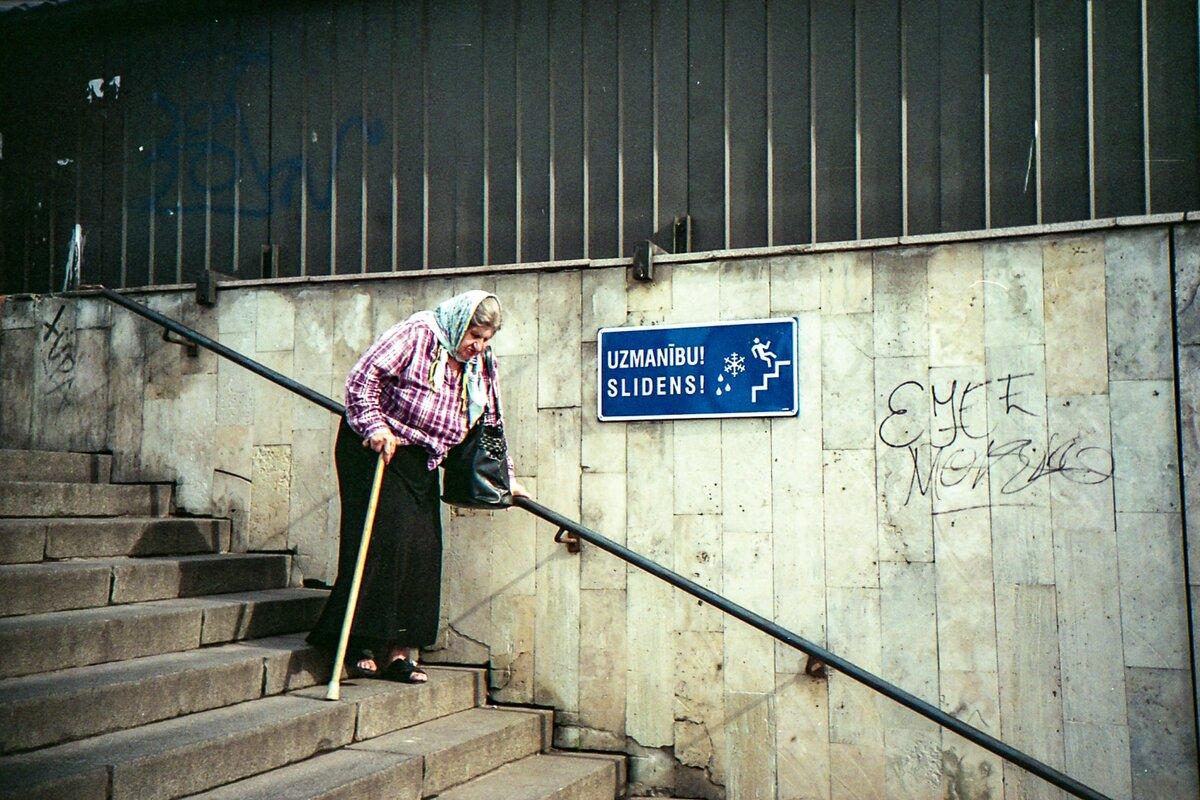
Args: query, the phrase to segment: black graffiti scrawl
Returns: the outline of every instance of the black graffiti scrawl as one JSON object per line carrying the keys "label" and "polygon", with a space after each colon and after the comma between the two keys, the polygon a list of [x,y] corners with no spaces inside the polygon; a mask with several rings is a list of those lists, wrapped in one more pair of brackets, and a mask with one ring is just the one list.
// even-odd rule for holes
{"label": "black graffiti scrawl", "polygon": [[76,362],[76,337],[74,328],[63,326],[63,317],[66,309],[65,305],[59,307],[51,322],[42,322],[42,334],[40,340],[42,347],[41,367],[46,380],[45,384],[47,388],[43,397],[44,401],[58,408],[62,407],[66,402],[74,383]]}
{"label": "black graffiti scrawl", "polygon": [[[1019,505],[1019,494],[1052,475],[1079,484],[1097,484],[1112,479],[1114,465],[1111,450],[1102,443],[1087,440],[1082,434],[1066,435],[1053,431],[1044,446],[1033,436],[995,436],[1001,421],[987,419],[985,399],[992,398],[991,409],[1005,419],[1005,430],[1012,430],[1011,418],[1028,420],[1031,426],[1039,416],[1024,399],[1032,373],[1007,373],[999,378],[980,382],[952,380],[941,384],[908,380],[895,385],[887,395],[886,408],[878,429],[879,440],[888,447],[909,453],[907,488],[903,503],[907,505],[918,495],[940,499],[944,491],[954,487],[975,488],[991,478],[992,493],[988,506]],[[927,394],[929,406],[928,425],[913,412],[924,407]],[[933,513],[951,513],[978,506],[941,508]]]}

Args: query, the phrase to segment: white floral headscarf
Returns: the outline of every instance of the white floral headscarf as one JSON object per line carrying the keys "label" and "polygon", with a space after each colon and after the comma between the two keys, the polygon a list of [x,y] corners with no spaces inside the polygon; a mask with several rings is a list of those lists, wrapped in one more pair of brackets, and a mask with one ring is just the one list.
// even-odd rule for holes
{"label": "white floral headscarf", "polygon": [[448,358],[453,357],[462,364],[463,379],[462,386],[462,403],[468,419],[468,427],[472,427],[482,414],[487,404],[487,395],[483,380],[482,356],[464,361],[458,357],[458,350],[480,303],[488,297],[496,297],[492,293],[481,290],[471,290],[445,300],[432,310],[423,311],[413,315],[431,328],[437,338],[439,346],[432,365],[429,378],[431,387],[436,391],[440,391],[443,385]]}

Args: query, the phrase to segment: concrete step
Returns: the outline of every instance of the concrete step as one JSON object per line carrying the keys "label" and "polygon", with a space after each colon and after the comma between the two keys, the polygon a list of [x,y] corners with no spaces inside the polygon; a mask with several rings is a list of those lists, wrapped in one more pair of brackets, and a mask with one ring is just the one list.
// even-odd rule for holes
{"label": "concrete step", "polygon": [[214,519],[162,517],[116,517],[112,518],[0,518],[0,564],[28,563],[51,559],[86,558],[117,556],[175,555],[223,552],[230,548],[230,521]]}
{"label": "concrete step", "polygon": [[194,649],[201,646],[310,630],[328,594],[322,590],[290,588],[151,602],[31,615],[0,619],[0,679]]}
{"label": "concrete step", "polygon": [[290,556],[280,554],[217,554],[211,555],[86,560],[0,566],[0,617],[185,597],[284,587],[288,584]]}
{"label": "concrete step", "polygon": [[364,715],[376,714],[375,724],[387,722],[378,712],[385,707],[398,711],[380,734],[474,706],[483,677],[481,671],[430,669],[430,683],[420,687],[378,681],[347,682],[340,703],[319,699],[310,691],[255,700],[0,759],[0,798],[106,798],[110,800],[161,800],[195,794],[306,759],[318,753],[347,745],[362,735]]}
{"label": "concrete step", "polygon": [[170,512],[172,488],[171,484],[99,484],[52,482],[0,482],[0,517],[80,517],[165,516]]}
{"label": "concrete step", "polygon": [[474,708],[355,744],[354,749],[419,756],[424,762],[422,796],[429,797],[509,763],[549,748],[552,720],[550,712]]}
{"label": "concrete step", "polygon": [[499,797],[508,800],[613,800],[619,793],[617,758],[580,756],[552,753],[534,755],[506,765],[492,772],[453,788],[439,795],[439,800],[494,800]]}
{"label": "concrete step", "polygon": [[24,481],[77,482],[84,483],[107,483],[111,477],[112,455],[96,454],[0,449],[0,474],[11,480]]}
{"label": "concrete step", "polygon": [[62,743],[314,685],[328,680],[329,656],[305,643],[302,633],[183,652],[164,654],[0,681],[0,753],[4,754]]}
{"label": "concrete step", "polygon": [[419,757],[400,754],[343,748],[207,792],[191,796],[188,800],[370,800],[375,797],[384,800],[417,800],[421,799],[422,763]]}

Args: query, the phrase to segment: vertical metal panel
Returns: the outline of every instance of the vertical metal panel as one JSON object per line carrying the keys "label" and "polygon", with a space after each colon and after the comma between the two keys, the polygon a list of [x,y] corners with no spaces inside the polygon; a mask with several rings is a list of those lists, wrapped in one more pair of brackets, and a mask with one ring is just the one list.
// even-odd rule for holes
{"label": "vertical metal panel", "polygon": [[618,144],[617,81],[617,3],[613,0],[590,0],[585,3],[583,39],[586,92],[586,147],[588,256],[594,258],[611,258],[618,254],[617,217],[614,211],[618,201],[618,180],[617,157]]}
{"label": "vertical metal panel", "polygon": [[1041,110],[1043,223],[1086,218],[1089,213],[1088,137],[1086,22],[1087,0],[1038,0],[1041,48]]}
{"label": "vertical metal panel", "polygon": [[652,3],[648,0],[621,0],[619,8],[618,36],[620,65],[620,94],[621,203],[622,240],[625,251],[620,255],[630,255],[637,243],[651,237],[654,232],[653,205],[653,75],[652,52]]}
{"label": "vertical metal panel", "polygon": [[688,213],[688,4],[687,0],[657,0],[653,5],[654,118],[655,122],[655,205],[657,212],[654,221],[655,229],[663,236],[675,217]]}
{"label": "vertical metal panel", "polygon": [[391,3],[368,2],[364,10],[364,33],[365,39],[363,107],[363,186],[364,218],[362,223],[364,269],[370,272],[390,271],[394,269],[392,246],[393,206],[393,87],[394,9]]}
{"label": "vertical metal panel", "polygon": [[395,68],[392,78],[395,85],[394,115],[396,198],[396,233],[397,265],[399,269],[416,269],[421,267],[424,253],[423,230],[424,206],[423,189],[424,157],[423,151],[424,67],[423,39],[424,7],[422,0],[401,0],[396,11]]}
{"label": "vertical metal panel", "polygon": [[518,42],[518,136],[520,183],[520,228],[517,261],[540,261],[549,258],[549,192],[548,169],[549,156],[548,59],[548,10],[546,0],[522,0],[519,7]]}
{"label": "vertical metal panel", "polygon": [[270,37],[267,15],[254,6],[254,11],[238,15],[236,47],[241,65],[234,88],[237,107],[238,134],[237,147],[238,179],[236,197],[238,212],[235,218],[237,275],[253,278],[261,274],[261,247],[268,242],[268,225],[271,198],[269,189],[270,171]]}
{"label": "vertical metal panel", "polygon": [[769,94],[770,98],[772,243],[777,244],[805,243],[811,238],[809,190],[811,174],[809,138],[809,13],[807,0],[770,0],[768,7]]}
{"label": "vertical metal panel", "polygon": [[303,64],[305,106],[302,151],[303,181],[302,275],[326,275],[332,272],[331,244],[334,172],[332,168],[332,141],[334,129],[332,104],[333,84],[333,69],[336,58],[332,8],[330,4],[316,3],[305,8],[305,32]]}
{"label": "vertical metal panel", "polygon": [[725,246],[724,231],[724,207],[725,199],[723,173],[724,151],[723,4],[718,0],[692,0],[689,4],[688,37],[689,79],[688,110],[688,206],[693,219],[693,247],[697,250],[717,249]]}
{"label": "vertical metal panel", "polygon": [[[128,102],[126,120],[127,204],[126,283],[131,286],[147,285],[154,281],[151,271],[155,240],[155,224],[158,214],[155,177],[157,160],[159,156],[154,124],[157,115],[153,97],[159,84],[157,31],[147,23],[130,28],[127,33],[129,43],[126,74],[122,78],[122,93]],[[232,183],[232,156],[226,161]],[[228,218],[232,223],[232,211]]]}
{"label": "vertical metal panel", "polygon": [[816,184],[814,202],[816,213],[815,241],[833,241],[854,239],[857,225],[855,202],[856,183],[854,37],[854,13],[851,4],[823,1],[813,3],[811,23],[813,91],[812,97]]}
{"label": "vertical metal panel", "polygon": [[904,62],[902,66],[905,97],[905,173],[907,218],[905,232],[911,235],[941,231],[941,148],[940,125],[941,92],[940,69],[940,9],[938,0],[906,0],[902,7],[901,31]]}
{"label": "vertical metal panel", "polygon": [[278,248],[278,266],[281,277],[302,275],[302,231],[305,220],[303,209],[305,198],[303,187],[305,177],[304,160],[306,133],[305,119],[306,99],[309,89],[305,82],[305,15],[292,8],[282,5],[272,9],[270,22],[272,63],[271,78],[272,115],[271,122],[271,202],[269,226],[270,241]]}
{"label": "vertical metal panel", "polygon": [[1095,106],[1095,154],[1096,216],[1103,217],[1142,213],[1144,209],[1141,79],[1140,4],[1138,0],[1104,0],[1093,5]]}
{"label": "vertical metal panel", "polygon": [[484,182],[483,177],[483,27],[482,6],[480,2],[456,4],[455,28],[457,45],[442,56],[450,61],[450,71],[455,77],[459,107],[450,131],[456,142],[457,154],[454,166],[454,265],[462,266],[482,263],[483,201]]}
{"label": "vertical metal panel", "polygon": [[760,246],[767,238],[767,157],[766,5],[761,1],[740,0],[726,6],[726,85],[730,178],[728,188],[729,226],[729,245],[733,247]]}
{"label": "vertical metal panel", "polygon": [[149,148],[153,162],[150,166],[153,216],[151,220],[150,283],[169,284],[177,282],[177,269],[179,254],[180,159],[182,142],[178,122],[181,93],[185,80],[174,42],[178,36],[177,19],[172,18],[165,27],[169,35],[162,37],[163,26],[158,26],[157,35],[153,35],[153,51],[156,57],[149,85],[150,117],[144,120],[144,133],[152,141]]}
{"label": "vertical metal panel", "polygon": [[85,89],[87,81],[103,75],[105,54],[104,41],[106,32],[101,28],[90,28],[80,31],[80,69],[77,74],[78,80],[67,89],[74,94],[74,106],[79,109],[76,185],[77,222],[87,231],[81,277],[84,283],[98,283],[102,281],[103,195],[101,189],[103,184],[104,110],[100,104],[86,101]]}
{"label": "vertical metal panel", "polygon": [[1149,107],[1150,121],[1149,132],[1152,211],[1156,213],[1196,209],[1200,204],[1200,176],[1197,171],[1197,160],[1200,149],[1197,134],[1200,124],[1197,115],[1197,98],[1200,93],[1197,83],[1197,5],[1189,0],[1152,0],[1148,4]]}
{"label": "vertical metal panel", "polygon": [[553,174],[551,240],[551,257],[555,259],[582,258],[584,248],[583,213],[583,45],[582,7],[580,2],[558,2],[553,4],[550,21],[550,73],[552,141],[550,168]]}
{"label": "vertical metal panel", "polygon": [[982,91],[983,81],[981,9],[979,0],[942,0],[940,13],[942,46],[940,50],[941,148],[941,230],[970,230],[984,227],[984,144]]}
{"label": "vertical metal panel", "polygon": [[487,165],[487,263],[510,263],[516,260],[517,199],[516,194],[516,0],[488,0],[485,12],[485,69],[487,84]]}
{"label": "vertical metal panel", "polygon": [[990,140],[989,154],[991,227],[1033,224],[1037,218],[1037,182],[1035,152],[1033,36],[1033,0],[985,0],[985,21],[989,44],[986,68],[990,78],[989,90]]}
{"label": "vertical metal panel", "polygon": [[125,119],[128,97],[126,59],[126,38],[123,32],[122,20],[120,16],[103,27],[104,64],[102,73],[106,80],[121,76],[122,90],[116,93],[110,92],[101,105],[104,119],[104,142],[101,156],[102,162],[102,213],[99,248],[93,251],[93,257],[98,253],[101,263],[101,282],[108,287],[126,286],[125,269],[126,220],[127,216],[126,178],[127,172]]}
{"label": "vertical metal panel", "polygon": [[334,272],[340,274],[363,272],[363,258],[361,237],[364,121],[363,109],[364,31],[364,8],[361,0],[344,0],[333,4],[336,60],[334,67],[332,151],[335,178],[333,192]]}
{"label": "vertical metal panel", "polygon": [[900,173],[901,165],[900,142],[900,80],[899,5],[891,0],[860,0],[856,9],[858,95],[860,152],[861,236],[865,238],[900,235],[901,231]]}
{"label": "vertical metal panel", "polygon": [[192,282],[207,268],[209,221],[208,217],[209,155],[211,112],[210,62],[211,46],[207,16],[198,8],[192,8],[180,21],[178,40],[182,48],[181,71],[176,127],[180,141],[178,169],[178,179],[180,188],[178,261],[180,265],[180,280]]}

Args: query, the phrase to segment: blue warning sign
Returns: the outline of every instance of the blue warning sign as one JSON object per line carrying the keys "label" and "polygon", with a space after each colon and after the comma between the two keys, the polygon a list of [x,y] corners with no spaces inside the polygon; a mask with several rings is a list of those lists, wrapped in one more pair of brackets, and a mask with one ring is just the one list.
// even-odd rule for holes
{"label": "blue warning sign", "polygon": [[769,319],[699,324],[604,328],[598,334],[598,416],[601,421],[741,417],[788,416],[797,414],[797,320],[793,318]]}

